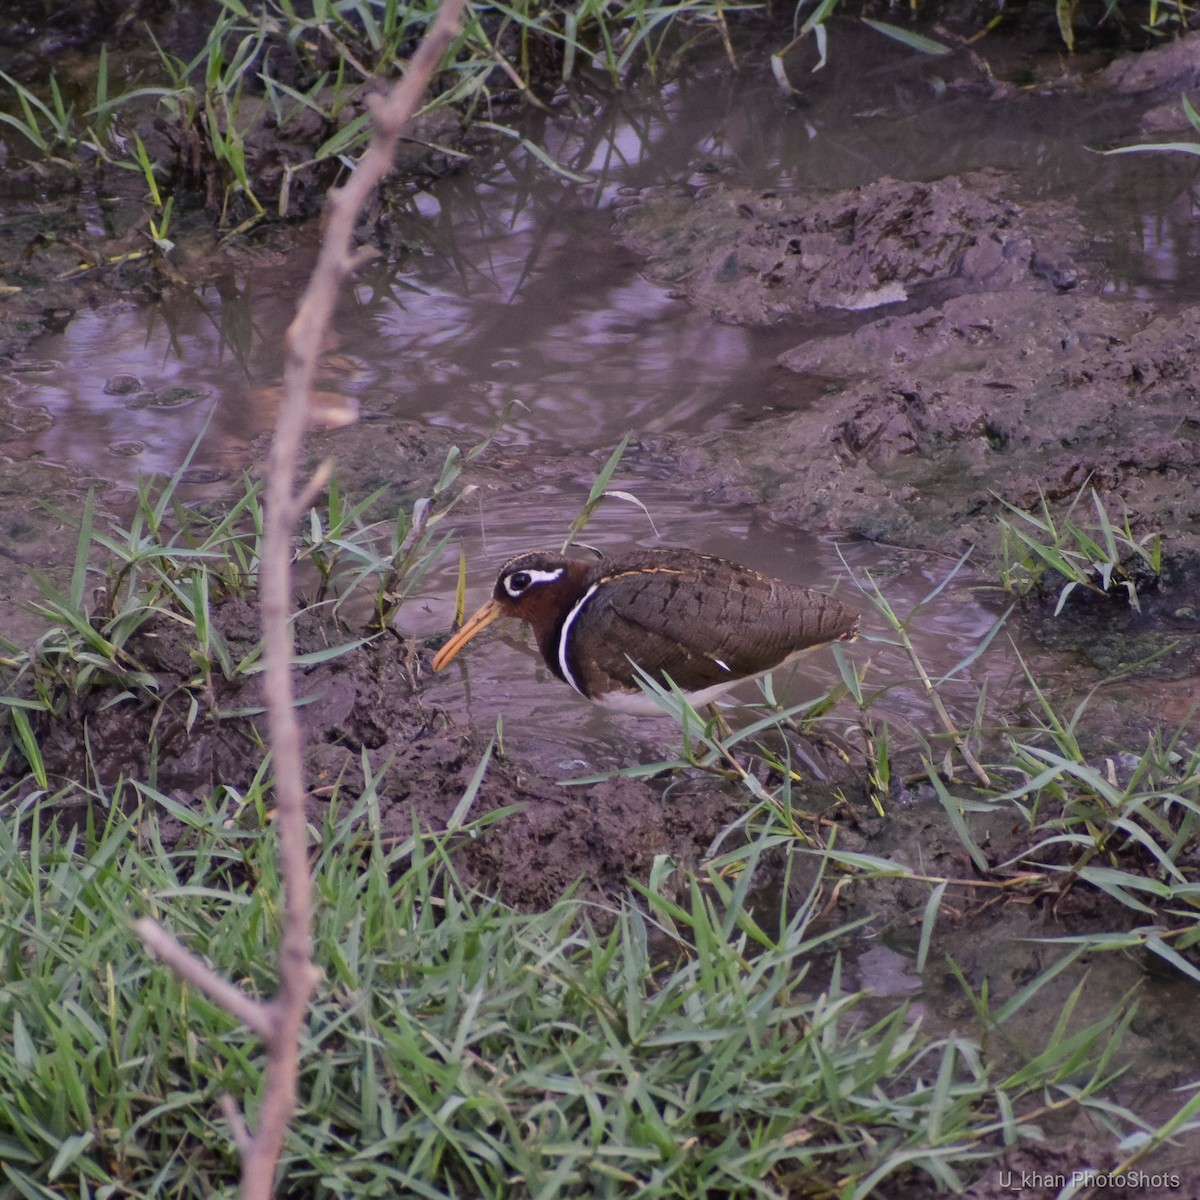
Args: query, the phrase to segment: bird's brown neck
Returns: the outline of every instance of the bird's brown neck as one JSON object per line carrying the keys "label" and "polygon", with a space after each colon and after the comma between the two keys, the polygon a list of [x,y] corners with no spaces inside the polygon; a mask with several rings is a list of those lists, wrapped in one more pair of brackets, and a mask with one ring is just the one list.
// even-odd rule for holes
{"label": "bird's brown neck", "polygon": [[600,565],[570,559],[565,565],[563,577],[556,582],[539,587],[516,601],[497,595],[507,615],[519,618],[531,626],[543,658],[554,674],[560,679],[566,679],[559,661],[559,644],[563,627],[578,603],[601,575]]}

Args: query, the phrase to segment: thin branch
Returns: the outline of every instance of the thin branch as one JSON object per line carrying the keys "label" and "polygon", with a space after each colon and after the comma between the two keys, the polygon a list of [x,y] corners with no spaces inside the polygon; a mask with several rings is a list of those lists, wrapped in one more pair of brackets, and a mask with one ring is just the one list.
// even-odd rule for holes
{"label": "thin branch", "polygon": [[308,861],[301,728],[294,709],[291,551],[294,526],[323,480],[323,471],[297,490],[296,480],[302,439],[311,413],[311,391],[318,354],[344,280],[370,253],[353,247],[355,226],[374,189],[392,168],[400,135],[416,111],[428,83],[457,36],[466,0],[444,0],[402,77],[383,98],[370,97],[374,128],[370,142],[345,185],[330,192],[320,254],[287,335],[281,406],[269,458],[264,503],[264,530],[259,585],[264,648],[264,697],[274,769],[279,868],[284,892],[278,989],[269,1002],[259,1002],[217,974],[148,917],[137,922],[137,931],[157,956],[263,1038],[268,1056],[256,1131],[249,1129],[232,1098],[222,1097],[222,1105],[242,1158],[241,1200],[270,1200],[282,1146],[296,1107],[300,1037],[319,973],[311,957],[311,874]]}
{"label": "thin branch", "polygon": [[333,461],[330,457],[321,462],[307,483],[295,499],[295,503],[301,514],[310,507],[331,478],[333,470]]}
{"label": "thin branch", "polygon": [[296,473],[318,354],[343,282],[361,259],[353,250],[355,225],[375,188],[392,168],[401,132],[418,107],[430,79],[457,36],[465,0],[445,0],[403,75],[383,99],[371,102],[374,130],[367,148],[345,186],[331,191],[319,257],[287,335],[281,406],[269,461],[264,508],[263,568],[260,574],[260,602],[264,641],[264,694],[275,774],[280,873],[284,890],[279,989],[270,1003],[275,1026],[267,1042],[267,1064],[258,1124],[242,1157],[241,1200],[266,1200],[271,1196],[283,1141],[296,1106],[300,1035],[319,973],[311,960],[311,875],[308,863],[300,725],[295,711],[291,662],[293,657],[291,543],[293,529],[301,513],[296,492]]}
{"label": "thin branch", "polygon": [[182,979],[194,986],[231,1015],[264,1038],[270,1034],[272,1024],[268,1005],[250,996],[242,989],[214,971],[204,960],[187,949],[155,920],[147,916],[134,921],[134,928],[146,947],[161,961],[167,965]]}
{"label": "thin branch", "polygon": [[235,1099],[228,1093],[222,1093],[218,1101],[220,1107],[230,1127],[231,1134],[240,1154],[246,1154],[250,1147],[252,1139],[242,1114]]}

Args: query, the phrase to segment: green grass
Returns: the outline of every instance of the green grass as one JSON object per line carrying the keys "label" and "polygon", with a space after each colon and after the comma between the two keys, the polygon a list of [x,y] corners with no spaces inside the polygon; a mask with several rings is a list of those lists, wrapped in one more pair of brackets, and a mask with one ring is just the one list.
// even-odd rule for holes
{"label": "green grass", "polygon": [[1092,518],[1076,518],[1076,512],[1085,495],[1082,487],[1063,514],[1056,516],[1044,495],[1038,512],[1027,512],[1001,499],[1005,514],[997,518],[1000,535],[1000,577],[1003,588],[1022,596],[1059,587],[1055,615],[1061,613],[1070,595],[1077,587],[1101,596],[1122,593],[1132,607],[1139,609],[1138,583],[1157,583],[1162,577],[1162,538],[1158,531],[1136,537],[1123,502],[1121,520],[1114,520],[1094,488],[1090,489]]}
{"label": "green grass", "polygon": [[[68,96],[52,73],[43,81],[19,80],[0,72],[0,121],[34,162],[81,176],[89,166],[129,172],[145,182],[145,232],[155,254],[171,253],[170,216],[175,200],[205,201],[230,235],[244,232],[270,215],[291,216],[296,175],[312,175],[310,190],[319,190],[352,166],[370,131],[364,100],[408,58],[436,9],[435,0],[321,0],[308,4],[251,5],[243,0],[223,0],[202,44],[186,59],[147,31],[158,61],[132,81],[110,66],[103,46],[87,91]],[[433,88],[425,112],[452,106],[466,126],[515,140],[545,167],[573,180],[581,178],[505,122],[517,106],[546,107],[565,85],[620,89],[638,73],[664,79],[696,56],[698,48],[720,49],[737,61],[729,18],[768,6],[756,0],[585,0],[565,7],[525,0],[471,5],[461,36]],[[782,89],[791,94],[785,58],[801,39],[813,36],[820,63],[837,52],[831,18],[848,16],[836,0],[796,6],[792,40],[769,60]],[[1188,24],[1188,11],[1176,3],[1128,5],[1125,18],[1160,36]],[[863,18],[869,26],[911,51],[948,55],[955,47],[903,25]],[[1064,44],[1073,47],[1077,0],[1061,0],[1057,10]],[[435,147],[457,162],[471,157],[458,147]],[[1126,149],[1189,149],[1185,144]]]}
{"label": "green grass", "polygon": [[[785,709],[776,702],[770,678],[762,682],[762,712],[730,732],[694,708],[680,692],[643,675],[641,686],[678,727],[681,749],[664,759],[570,782],[585,785],[613,775],[650,778],[664,771],[701,770],[728,778],[745,793],[746,810],[736,827],[778,845],[810,844],[813,815],[804,813],[804,795],[821,776],[803,750],[805,740],[834,738],[849,769],[837,775],[837,792],[854,791],[855,754],[864,754],[865,790],[879,817],[888,818],[893,788],[917,760],[919,771],[908,782],[924,783],[945,813],[945,832],[959,841],[976,874],[955,878],[919,874],[889,858],[836,850],[831,843],[810,849],[858,878],[908,877],[930,887],[922,954],[923,961],[947,886],[966,887],[977,877],[1036,902],[1055,906],[1076,888],[1104,895],[1109,903],[1087,932],[1058,939],[1102,949],[1144,948],[1190,979],[1200,982],[1200,750],[1191,721],[1172,732],[1157,729],[1139,742],[1084,732],[1092,695],[1074,701],[1068,713],[1025,671],[1036,706],[1036,721],[1022,726],[989,724],[986,683],[976,685],[978,698],[968,723],[960,729],[939,693],[978,665],[1013,612],[1004,612],[964,658],[939,674],[925,669],[909,630],[915,618],[959,575],[966,562],[965,554],[935,587],[902,615],[868,574],[858,581],[861,599],[877,615],[885,630],[863,634],[871,647],[908,659],[911,675],[888,669],[883,686],[873,685],[870,663],[855,663],[840,645],[833,648],[842,679],[819,698]],[[1069,517],[1056,527],[1047,507],[1029,522],[1054,528],[1061,544],[1108,546],[1102,579],[1110,583],[1120,547],[1134,547],[1143,566],[1162,571],[1157,534],[1134,541],[1127,514],[1118,533],[1093,492],[1100,538],[1092,542]],[[888,695],[897,688],[919,689],[937,717],[937,728],[896,727],[886,714]],[[1012,857],[998,854],[983,840],[999,811],[1011,812]],[[712,863],[735,870],[742,854],[735,846]]]}
{"label": "green grass", "polygon": [[[314,506],[302,535],[296,561],[312,565],[319,581],[312,602],[331,602],[335,618],[344,607],[369,597],[373,629],[387,628],[401,606],[418,589],[430,569],[442,557],[451,535],[441,525],[456,507],[475,492],[475,485],[461,485],[462,470],[490,444],[495,431],[465,454],[452,446],[428,496],[418,498],[409,509],[398,509],[391,520],[363,520],[373,508],[377,513],[390,488],[386,485],[353,504],[344,497],[335,476],[329,483],[322,512]],[[497,423],[497,429],[507,418],[507,408]]]}
{"label": "green grass", "polygon": [[[850,931],[814,925],[820,890],[770,934],[751,900],[758,851],[732,883],[713,871],[687,878],[662,865],[635,905],[622,905],[599,933],[583,905],[567,899],[541,915],[519,914],[459,886],[440,838],[419,835],[394,846],[378,835],[375,789],[316,832],[316,952],[324,976],[304,1040],[300,1114],[287,1146],[281,1195],[300,1196],[424,1195],[567,1196],[869,1196],[877,1183],[925,1175],[952,1195],[1000,1145],[1035,1136],[1050,1107],[1085,1109],[1116,1135],[1139,1126],[1133,1115],[1100,1103],[1129,1011],[1077,1028],[1067,1014],[1052,1043],[1019,1060],[984,1052],[974,1035],[926,1036],[906,1006],[882,1007],[845,988],[834,950]],[[261,1081],[261,1050],[222,1013],[143,955],[128,920],[150,911],[217,967],[255,992],[267,993],[277,924],[277,882],[263,795],[223,799],[191,813],[144,788],[92,799],[85,822],[67,829],[50,800],[26,805],[0,823],[0,1028],[0,1198],[125,1195],[231,1195],[237,1166],[216,1101],[223,1090],[254,1098]],[[188,826],[179,845],[162,844],[159,817],[168,813]],[[982,1034],[1010,1018],[974,996]]]}
{"label": "green grass", "polygon": [[[129,698],[154,699],[162,693],[160,681],[129,649],[136,636],[161,621],[188,629],[195,675],[183,684],[194,696],[189,727],[214,691],[214,681],[260,672],[260,643],[235,657],[222,635],[217,610],[222,601],[256,596],[262,534],[261,484],[246,477],[240,491],[211,512],[181,503],[177,490],[193,456],[189,454],[171,479],[142,479],[129,524],[97,525],[94,498],[89,496],[81,512],[56,514],[79,532],[71,579],[65,587],[35,576],[42,598],[35,606],[47,627],[31,646],[19,646],[0,637],[0,705],[6,710],[16,743],[36,775],[41,762],[26,714],[77,715],[81,699],[93,689],[110,689],[109,705]],[[336,477],[331,479],[321,509],[313,508],[296,552],[297,565],[314,569],[316,584],[308,604],[326,606],[346,638],[302,660],[311,663],[351,651],[362,642],[349,634],[352,624],[369,637],[388,627],[399,608],[417,591],[446,544],[441,523],[473,489],[461,486],[461,468],[487,445],[488,438],[465,454],[452,447],[429,495],[415,499],[409,508],[386,508],[387,487],[354,504],[345,501]]]}
{"label": "green grass", "polygon": [[1170,734],[1152,731],[1142,747],[1106,753],[1088,752],[1077,731],[1089,704],[1082,701],[1068,720],[1063,718],[1030,680],[1042,711],[1041,726],[1027,735],[1009,734],[1010,761],[1003,769],[1015,782],[993,802],[1012,806],[1026,830],[1027,845],[1010,861],[997,864],[996,871],[1025,870],[1040,876],[1048,889],[1061,895],[1079,886],[1097,889],[1131,918],[1134,927],[1100,935],[1095,944],[1109,949],[1141,946],[1200,983],[1200,851],[1200,751],[1189,723]]}
{"label": "green grass", "polygon": [[[958,1194],[998,1153],[1076,1116],[1129,1161],[1198,1124],[1195,1097],[1158,1127],[1113,1100],[1131,1004],[1082,1015],[1083,981],[1056,1004],[1052,1029],[1026,1020],[1083,953],[1138,946],[1193,979],[1200,922],[1195,849],[1200,828],[1200,753],[1185,734],[1153,739],[1116,769],[1082,735],[1082,706],[1068,720],[1034,684],[1042,718],[1036,729],[988,729],[983,701],[962,733],[943,704],[940,731],[896,731],[878,711],[898,678],[875,688],[869,666],[839,654],[841,681],[819,699],[783,710],[765,681],[761,713],[728,733],[670,689],[645,683],[684,734],[679,755],[623,773],[708,771],[745,793],[746,809],[690,872],[665,859],[602,910],[566,897],[543,914],[523,914],[460,886],[452,846],[483,837],[504,812],[472,820],[473,784],[444,833],[385,839],[379,810],[389,781],[369,775],[361,795],[335,796],[313,839],[317,901],[315,947],[323,977],[304,1043],[300,1112],[286,1151],[282,1195],[865,1197],[924,1179],[944,1195]],[[218,676],[255,668],[222,650],[215,601],[254,590],[262,519],[253,483],[215,516],[179,504],[176,479],[145,487],[127,527],[104,527],[88,502],[69,583],[42,589],[50,628],[31,653],[8,648],[9,750],[27,773],[0,803],[0,1198],[233,1195],[238,1167],[218,1100],[228,1090],[253,1114],[263,1075],[259,1043],[165,969],[147,961],[129,922],[152,913],[221,971],[259,995],[271,992],[279,910],[266,764],[250,785],[186,805],[136,778],[107,793],[73,784],[58,793],[41,760],[38,720],[67,717],[89,688],[155,690],[123,650],[148,613],[191,630],[197,704]],[[928,890],[915,935],[918,972],[940,962],[947,894],[992,885],[1035,903],[1086,887],[1110,901],[1110,922],[1051,938],[1046,967],[1007,996],[974,990],[953,961],[969,1016],[927,1033],[906,1005],[869,998],[846,986],[840,954],[860,950],[868,918],[836,924],[830,900],[862,880],[894,879]],[[442,551],[441,522],[461,494],[462,455],[452,452],[430,495],[376,521],[380,494],[352,501],[334,484],[310,518],[298,553],[332,622],[383,622]],[[917,755],[974,872],[958,879],[920,874],[887,857],[840,848],[836,828],[807,814],[812,776],[797,735],[839,728],[849,746],[842,788],[854,788],[856,745],[868,745],[862,790],[888,820],[894,782]],[[869,579],[861,591],[888,631],[871,638],[911,663],[914,681],[932,695],[978,662],[991,638],[941,676],[926,670],[908,633],[913,617],[954,579],[954,573],[905,614]],[[1010,862],[993,862],[976,829],[998,811],[1010,812],[1026,843]],[[971,789],[942,777],[938,742],[956,755],[973,746],[995,783]],[[815,859],[806,896],[796,901],[787,878]],[[615,455],[572,533],[579,533],[617,465]]]}
{"label": "green grass", "polygon": [[[398,73],[438,8],[434,0],[402,5],[395,0],[322,0],[310,5],[251,6],[239,0],[225,0],[201,47],[187,60],[149,34],[158,62],[148,76],[122,89],[102,48],[89,104],[69,104],[53,74],[41,85],[22,82],[0,72],[0,106],[12,95],[13,111],[0,111],[0,121],[27,146],[31,159],[81,174],[87,165],[108,166],[133,173],[146,182],[147,234],[159,251],[170,251],[168,232],[173,193],[198,188],[216,208],[220,227],[241,233],[269,214],[289,215],[295,174],[316,169],[327,184],[352,163],[370,133],[365,98]],[[520,0],[470,6],[461,36],[443,68],[424,111],[453,106],[466,122],[517,140],[547,167],[578,180],[541,148],[495,118],[517,102],[545,106],[540,98],[587,72],[617,88],[637,70],[657,71],[702,35],[713,41],[724,28],[725,13],[760,6],[711,0],[643,0],[615,5],[590,1],[566,8]],[[156,121],[177,148],[172,154],[157,136],[158,159],[149,153],[150,129]],[[468,158],[463,152],[441,147],[454,158]]]}

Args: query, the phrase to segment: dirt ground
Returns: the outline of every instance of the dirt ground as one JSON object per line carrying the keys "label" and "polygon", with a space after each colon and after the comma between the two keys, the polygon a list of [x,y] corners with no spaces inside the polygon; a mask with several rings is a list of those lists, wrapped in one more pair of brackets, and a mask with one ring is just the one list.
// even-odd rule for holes
{"label": "dirt ground", "polygon": [[[1036,604],[1024,613],[1028,629],[1048,650],[1084,652],[1098,672],[1162,653],[1132,703],[1141,722],[1190,711],[1200,670],[1200,417],[1200,305],[1159,306],[1099,289],[1096,245],[1083,214],[1070,206],[1024,200],[999,173],[974,173],[930,183],[888,179],[845,192],[777,195],[717,179],[625,197],[615,215],[615,237],[644,259],[646,274],[719,322],[757,324],[827,309],[862,314],[855,332],[805,341],[779,358],[786,375],[772,414],[732,431],[644,438],[640,450],[665,470],[687,474],[713,503],[748,502],[797,528],[844,531],[908,547],[991,546],[1000,499],[1021,507],[1067,501],[1088,485],[1129,508],[1135,532],[1167,531],[1167,574],[1140,613],[1114,606],[1075,623],[1072,645]],[[522,907],[547,906],[582,876],[584,895],[601,902],[646,875],[656,854],[693,864],[745,806],[744,796],[715,777],[628,779],[565,789],[547,763],[497,756],[483,779],[471,818],[517,803],[521,810],[463,845],[458,860],[462,878]],[[387,782],[380,798],[386,833],[408,835],[414,812],[425,828],[443,829],[483,756],[486,738],[421,701],[431,647],[388,636],[300,674],[315,817],[337,787],[355,796],[366,760]],[[219,719],[217,711],[258,703],[254,678],[224,683],[189,730],[185,684],[196,672],[185,639],[166,623],[151,627],[128,648],[173,699],[132,698],[110,708],[111,693],[96,689],[70,718],[37,729],[51,777],[114,784],[123,774],[144,773],[152,740],[159,742],[157,787],[190,803],[219,784],[244,789],[262,758],[252,720]],[[41,181],[14,171],[2,186],[7,218],[0,228],[0,279],[19,289],[0,303],[0,360],[13,361],[38,333],[61,327],[88,306],[145,301],[216,268],[212,237],[185,224],[173,276],[143,257],[76,274],[85,233],[79,208],[64,200],[58,225],[33,199]],[[62,469],[16,459],[6,464],[0,513],[0,555],[25,567],[70,561],[69,536],[28,516],[27,496],[55,493]],[[1177,97],[1196,83],[1196,42],[1183,41],[1114,65],[1098,79],[1070,84],[1143,99],[1148,131],[1178,123]],[[407,452],[406,477],[427,487],[446,444],[437,432],[392,431],[365,424],[339,434],[341,454],[390,464]],[[817,788],[805,801],[844,823],[838,846],[873,852],[883,835],[871,814],[859,764],[850,764],[837,781],[847,801]],[[1070,1146],[1010,1156],[968,1195],[1051,1196],[1050,1185],[1012,1190],[1012,1175],[1068,1169],[1082,1157]],[[222,249],[219,269],[247,268],[292,251],[304,234],[281,226],[245,246]],[[257,640],[257,613],[245,600],[222,604],[217,617],[236,658]],[[924,829],[926,866],[944,856],[949,874],[962,869],[955,841]],[[335,634],[311,615],[297,626],[300,651],[322,648]],[[521,467],[485,455],[473,470],[521,488]],[[90,249],[112,261],[141,243],[129,227]],[[12,444],[28,433],[29,411],[1,409],[0,432]],[[1105,1196],[1178,1197],[1187,1189],[1105,1189]],[[867,908],[882,898],[868,891],[853,901]],[[907,908],[893,888],[881,902]]]}
{"label": "dirt ground", "polygon": [[[565,787],[536,765],[497,755],[489,765],[467,819],[473,821],[510,804],[520,808],[479,838],[465,838],[457,861],[461,879],[526,910],[550,906],[583,876],[583,896],[599,902],[622,893],[628,876],[645,877],[656,854],[692,863],[741,809],[741,802],[716,780],[618,780],[582,787]],[[428,653],[389,634],[356,651],[300,671],[297,682],[308,752],[312,820],[318,828],[335,793],[346,806],[362,793],[365,758],[380,793],[381,833],[403,839],[411,834],[414,815],[426,831],[444,831],[486,752],[486,740],[420,703],[421,677],[427,670]],[[45,767],[55,779],[86,778],[110,789],[123,777],[144,778],[152,739],[158,746],[157,787],[183,804],[198,804],[222,785],[244,791],[261,762],[261,740],[254,719],[217,719],[215,712],[259,705],[258,676],[218,682],[214,705],[205,704],[202,718],[188,729],[189,698],[198,690],[179,686],[196,676],[188,633],[175,622],[158,621],[127,645],[129,657],[159,680],[164,701],[146,697],[105,708],[116,689],[100,687],[87,695],[72,718],[38,722]],[[217,607],[215,619],[235,659],[247,654],[258,641],[258,612],[251,602],[231,599]],[[332,633],[327,622],[311,614],[297,626],[297,651],[302,654],[326,649]],[[186,834],[181,823],[168,821],[163,835],[168,844]],[[84,732],[93,752],[88,767],[79,758]]]}
{"label": "dirt ground", "polygon": [[1090,483],[1116,508],[1124,500],[1138,529],[1168,529],[1174,557],[1186,558],[1200,547],[1200,505],[1191,481],[1200,459],[1200,427],[1195,416],[1200,357],[1196,307],[1161,313],[1146,304],[1099,295],[1090,284],[1088,235],[1078,214],[1063,206],[1021,204],[1004,196],[1005,182],[989,174],[925,183],[886,181],[824,199],[801,193],[783,197],[715,183],[694,196],[647,195],[622,211],[621,236],[647,257],[651,275],[721,321],[754,324],[826,306],[880,314],[851,334],[810,339],[779,359],[796,376],[793,394],[774,398],[787,411],[732,434],[660,439],[651,449],[706,481],[715,500],[753,495],[775,518],[808,528],[835,528],[906,546],[991,549],[1001,499],[1022,508],[1069,500]]}

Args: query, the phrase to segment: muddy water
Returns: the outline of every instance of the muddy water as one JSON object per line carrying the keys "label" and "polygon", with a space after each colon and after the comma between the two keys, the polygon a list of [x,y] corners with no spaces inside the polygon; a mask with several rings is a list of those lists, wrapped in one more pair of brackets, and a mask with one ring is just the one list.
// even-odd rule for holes
{"label": "muddy water", "polygon": [[[401,615],[405,630],[429,636],[449,625],[457,549],[469,555],[472,603],[487,593],[497,562],[516,550],[559,542],[605,455],[623,435],[711,433],[805,401],[775,356],[814,335],[851,331],[870,314],[831,314],[759,330],[715,324],[639,274],[639,261],[613,244],[610,209],[638,189],[727,179],[759,187],[852,186],[887,174],[920,179],[993,166],[1018,175],[1029,195],[1083,197],[1107,246],[1107,290],[1160,298],[1195,269],[1196,236],[1178,166],[1163,159],[1107,160],[1089,151],[1129,125],[1128,112],[1068,96],[1027,96],[1002,104],[980,91],[949,88],[933,64],[869,36],[843,42],[826,72],[807,81],[800,103],[780,98],[765,71],[699,70],[661,95],[620,97],[588,125],[545,116],[528,132],[589,183],[574,184],[537,167],[519,148],[396,203],[388,218],[387,242],[412,247],[365,268],[342,307],[321,385],[354,397],[372,421],[331,441],[347,493],[366,491],[378,481],[357,478],[357,443],[379,420],[418,419],[469,445],[488,433],[506,407],[517,404],[497,443],[494,474],[459,518],[458,536],[425,596]],[[8,454],[63,465],[83,478],[107,480],[110,508],[128,499],[140,472],[171,472],[206,429],[192,472],[197,485],[235,475],[254,457],[254,441],[272,422],[281,335],[311,260],[313,230],[303,230],[286,253],[215,276],[210,285],[151,306],[85,312],[31,348],[12,376],[15,403],[38,418]],[[601,547],[684,543],[746,561],[801,583],[855,592],[846,570],[875,572],[902,613],[943,578],[950,560],[899,555],[884,546],[811,537],[771,524],[747,504],[712,505],[635,442],[614,481],[648,505],[655,526],[635,506],[613,502],[596,517],[587,538]],[[489,727],[503,713],[506,737],[565,767],[626,760],[634,726],[596,713],[552,682],[523,637],[480,644],[427,694],[461,718]],[[996,613],[971,587],[986,580],[991,564],[981,563],[922,612],[912,631],[930,674],[939,675],[970,652]],[[897,685],[912,672],[870,614],[859,657],[871,656],[876,686]],[[999,650],[948,698],[968,718],[986,673],[993,693],[1015,675]],[[785,698],[800,699],[836,678],[828,655],[810,661]],[[916,690],[897,686],[883,706],[905,721],[927,716]],[[513,487],[503,487],[505,461],[512,461]]]}
{"label": "muddy water", "polygon": [[[1016,176],[1026,197],[1069,199],[1085,211],[1098,249],[1100,291],[1169,305],[1183,299],[1200,266],[1188,159],[1105,159],[1089,151],[1133,130],[1132,107],[1068,94],[993,97],[987,88],[951,87],[930,61],[912,58],[884,41],[841,39],[826,72],[805,81],[801,103],[781,100],[765,71],[697,71],[661,96],[628,95],[587,125],[545,117],[528,132],[591,183],[574,185],[544,171],[519,150],[391,204],[382,239],[396,250],[364,268],[343,304],[323,361],[321,387],[353,396],[369,420],[325,439],[348,495],[363,495],[392,476],[372,447],[384,425],[416,420],[467,446],[483,437],[509,405],[518,403],[462,510],[444,560],[399,620],[406,631],[429,638],[449,627],[459,549],[470,563],[469,605],[487,595],[498,561],[526,547],[558,544],[609,450],[629,431],[635,439],[614,480],[651,510],[615,501],[600,509],[585,537],[600,547],[683,543],[745,561],[806,585],[832,587],[867,611],[863,638],[848,654],[869,666],[868,687],[887,690],[877,712],[927,735],[935,729],[906,659],[855,587],[870,572],[902,615],[941,583],[957,557],[915,553],[773,523],[752,503],[708,501],[682,472],[638,440],[737,430],[772,412],[821,402],[775,359],[807,338],[849,332],[878,314],[829,313],[762,329],[718,325],[640,274],[641,263],[612,237],[611,210],[645,187],[697,188],[716,178],[760,188],[851,187],[887,174],[920,180],[993,167]],[[66,500],[96,483],[110,511],[126,505],[141,472],[173,470],[203,433],[186,495],[210,496],[255,460],[274,415],[281,337],[313,256],[315,231],[297,228],[285,248],[213,266],[211,283],[145,308],[126,304],[84,312],[28,350],[3,386],[24,417],[6,444],[5,490],[20,490],[24,465],[58,464]],[[425,683],[425,701],[484,731],[503,721],[505,741],[555,779],[662,757],[675,740],[665,724],[609,715],[578,700],[541,666],[526,633],[481,638],[444,676]],[[896,924],[852,964],[859,982],[884,997],[918,990],[931,1028],[957,1027],[966,1014],[957,984],[912,976],[913,933],[924,892],[904,901],[883,890],[862,900]],[[972,654],[997,614],[990,562],[978,562],[920,611],[909,630],[931,677]],[[974,979],[1024,980],[1044,927],[1020,905],[991,927],[972,921],[942,944]],[[1018,665],[1001,640],[942,694],[958,721],[969,722],[982,689],[1008,715],[1018,707],[1023,685]],[[951,860],[959,848],[938,826],[939,811],[896,806],[901,815],[864,849],[917,862],[936,849]],[[1177,1048],[1194,996],[1156,983],[1133,1051],[1155,1067]],[[809,657],[778,692],[792,703],[818,694],[838,677],[828,651]],[[1103,1008],[1139,974],[1133,959],[1103,961],[1105,985],[1087,992]],[[1030,1024],[1051,1028],[1066,996],[1047,993]],[[580,827],[585,814],[567,808],[558,789],[541,807]],[[71,538],[65,536],[54,552],[69,571]],[[0,558],[5,592],[23,586]],[[422,475],[398,454],[395,475]],[[619,882],[632,870],[625,858],[611,872]]]}

